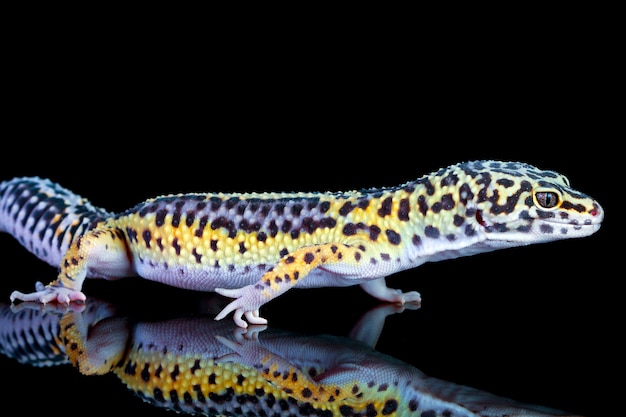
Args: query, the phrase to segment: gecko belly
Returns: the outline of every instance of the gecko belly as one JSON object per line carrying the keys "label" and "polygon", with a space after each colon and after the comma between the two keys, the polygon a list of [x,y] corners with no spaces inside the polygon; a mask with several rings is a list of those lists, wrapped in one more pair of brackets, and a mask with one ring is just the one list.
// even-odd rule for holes
{"label": "gecko belly", "polygon": [[[187,265],[160,265],[148,262],[137,262],[137,275],[149,280],[180,288],[201,291],[213,291],[217,288],[226,288],[230,289],[239,288],[257,283],[263,274],[272,267],[264,263],[253,266],[210,267],[198,268]],[[306,279],[299,282],[294,286],[298,288],[345,287],[359,284],[363,282],[385,276],[382,270],[375,274],[360,271],[345,269],[341,273],[319,268],[312,271]]]}

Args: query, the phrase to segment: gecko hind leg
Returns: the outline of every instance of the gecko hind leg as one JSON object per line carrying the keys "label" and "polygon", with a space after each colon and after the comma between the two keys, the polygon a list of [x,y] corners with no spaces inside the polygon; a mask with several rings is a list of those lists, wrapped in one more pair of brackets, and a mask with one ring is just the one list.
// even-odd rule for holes
{"label": "gecko hind leg", "polygon": [[10,296],[11,303],[16,300],[27,301],[37,301],[43,304],[56,301],[65,305],[75,301],[81,302],[86,300],[85,294],[81,291],[83,283],[89,272],[107,279],[115,279],[134,274],[131,263],[128,257],[126,244],[122,235],[112,228],[93,229],[74,240],[66,252],[61,262],[60,269],[57,279],[44,286],[40,281],[36,284],[34,293],[24,293],[15,290]]}
{"label": "gecko hind leg", "polygon": [[385,279],[384,277],[373,280],[364,282],[360,284],[361,288],[374,297],[382,301],[393,303],[398,303],[403,306],[406,303],[421,303],[421,296],[419,292],[413,291],[404,293],[400,290],[387,287]]}
{"label": "gecko hind leg", "polygon": [[259,308],[264,304],[287,291],[301,281],[314,269],[323,265],[336,264],[342,263],[356,265],[363,259],[363,249],[345,244],[328,243],[326,244],[314,245],[300,248],[282,257],[275,266],[266,272],[258,282],[238,289],[230,289],[218,288],[214,291],[221,295],[236,299],[229,304],[216,316],[214,320],[220,320],[234,311],[233,318],[238,327],[246,328],[247,324],[241,317],[245,316],[251,324],[266,324],[267,320],[259,316]]}

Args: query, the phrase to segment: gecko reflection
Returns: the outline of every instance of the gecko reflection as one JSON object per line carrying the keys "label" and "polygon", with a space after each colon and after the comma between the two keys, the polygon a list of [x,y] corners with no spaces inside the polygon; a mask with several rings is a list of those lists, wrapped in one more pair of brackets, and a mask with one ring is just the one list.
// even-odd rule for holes
{"label": "gecko reflection", "polygon": [[49,306],[43,315],[40,304],[24,303],[14,306],[0,304],[0,352],[22,363],[40,367],[72,363],[83,375],[113,373],[133,392],[154,406],[194,415],[215,416],[339,416],[343,417],[406,416],[430,417],[489,416],[523,416],[530,417],[565,416],[569,414],[496,396],[486,392],[429,377],[410,365],[373,349],[387,316],[402,311],[402,307],[386,304],[368,311],[354,327],[349,338],[326,335],[312,336],[258,326],[242,329],[229,322],[217,322],[208,316],[189,316],[160,321],[139,321],[117,313],[114,305],[92,298],[86,306],[72,305],[61,311]]}

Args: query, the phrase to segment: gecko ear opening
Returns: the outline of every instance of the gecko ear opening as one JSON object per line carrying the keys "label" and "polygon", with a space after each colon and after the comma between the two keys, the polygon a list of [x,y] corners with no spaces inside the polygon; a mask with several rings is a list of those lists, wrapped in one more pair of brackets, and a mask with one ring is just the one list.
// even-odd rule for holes
{"label": "gecko ear opening", "polygon": [[482,215],[482,210],[476,210],[475,214],[475,218],[476,220],[481,226],[486,227],[487,227],[487,224],[484,219]]}

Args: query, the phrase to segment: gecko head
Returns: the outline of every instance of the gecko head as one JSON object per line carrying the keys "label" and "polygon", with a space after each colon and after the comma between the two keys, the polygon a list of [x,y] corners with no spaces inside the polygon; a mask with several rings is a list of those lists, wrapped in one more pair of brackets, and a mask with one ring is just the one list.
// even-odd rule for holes
{"label": "gecko head", "polygon": [[553,171],[539,169],[528,164],[511,162],[482,161],[471,169],[473,177],[473,198],[467,204],[466,216],[472,219],[476,230],[481,231],[486,239],[485,243],[494,248],[552,241],[556,240],[589,236],[599,230],[604,216],[604,210],[597,201],[571,187],[568,179],[563,175]]}

